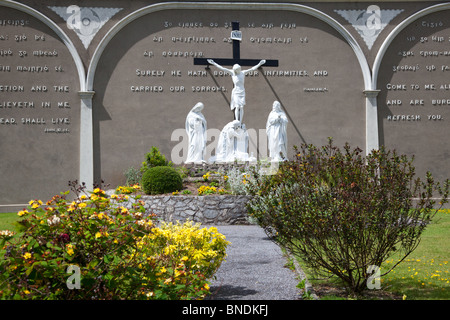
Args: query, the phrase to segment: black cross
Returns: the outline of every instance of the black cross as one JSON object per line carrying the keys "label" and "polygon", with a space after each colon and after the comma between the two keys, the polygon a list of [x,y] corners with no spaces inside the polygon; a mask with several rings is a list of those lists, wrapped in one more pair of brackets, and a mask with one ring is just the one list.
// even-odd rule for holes
{"label": "black cross", "polygon": [[[235,64],[239,64],[241,66],[254,66],[258,64],[262,59],[240,59],[240,40],[233,39],[233,59],[225,58],[212,58],[217,64],[231,66]],[[211,58],[194,58],[194,65],[206,65],[208,68],[210,64],[206,61]],[[278,60],[266,60],[264,66],[271,67],[278,67]],[[239,22],[232,22],[232,31],[239,31]]]}

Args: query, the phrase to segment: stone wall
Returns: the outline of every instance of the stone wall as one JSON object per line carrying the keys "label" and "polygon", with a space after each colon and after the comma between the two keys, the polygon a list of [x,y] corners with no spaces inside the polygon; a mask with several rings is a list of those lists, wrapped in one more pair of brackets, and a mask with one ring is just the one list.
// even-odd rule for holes
{"label": "stone wall", "polygon": [[152,212],[156,214],[159,219],[169,222],[183,221],[190,220],[195,222],[199,222],[203,224],[226,225],[241,224],[251,224],[248,220],[247,213],[246,204],[249,198],[248,196],[238,195],[218,195],[196,196],[187,195],[165,196],[142,196],[141,200],[145,201],[145,207],[148,213]]}

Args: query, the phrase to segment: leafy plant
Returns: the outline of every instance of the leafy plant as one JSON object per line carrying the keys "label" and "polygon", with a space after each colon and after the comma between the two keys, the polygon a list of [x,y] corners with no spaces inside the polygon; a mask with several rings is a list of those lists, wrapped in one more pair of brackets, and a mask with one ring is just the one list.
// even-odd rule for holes
{"label": "leafy plant", "polygon": [[153,146],[152,145],[150,152],[147,153],[145,157],[145,162],[142,163],[141,172],[143,173],[148,170],[147,169],[160,166],[170,166],[174,165],[169,161],[165,159],[167,158],[161,153],[157,147]]}
{"label": "leafy plant", "polygon": [[135,184],[131,186],[118,186],[115,191],[116,194],[136,194],[141,188],[139,184]]}
{"label": "leafy plant", "polygon": [[126,185],[130,186],[133,185],[139,184],[141,180],[142,176],[142,172],[139,170],[133,167],[131,167],[125,171],[124,174],[126,178]]}
{"label": "leafy plant", "polygon": [[[411,158],[383,149],[373,151],[366,157],[362,156],[360,148],[351,149],[347,143],[342,151],[333,145],[331,138],[328,145],[318,149],[311,145],[303,145],[300,150],[295,147],[296,159],[292,161],[281,163],[277,174],[269,176],[260,176],[254,171],[246,189],[255,196],[249,202],[249,212],[275,241],[295,255],[299,256],[309,268],[321,276],[333,275],[339,278],[353,294],[367,289],[366,283],[369,277],[368,270],[369,266],[378,266],[395,252],[401,255],[400,259],[387,273],[414,251],[420,241],[420,236],[439,208],[445,202],[449,192],[449,181],[445,182],[443,187],[433,180],[431,173],[427,173],[426,180],[414,179],[415,173]],[[434,198],[437,194],[443,198],[438,206]]]}
{"label": "leafy plant", "polygon": [[[224,258],[227,241],[214,229],[202,229],[191,224],[179,225],[175,227],[163,225],[161,229],[154,226],[152,215],[145,217],[144,203],[137,197],[121,194],[114,194],[109,197],[98,187],[91,192],[73,183],[71,185],[76,195],[74,200],[67,200],[68,192],[55,196],[44,205],[41,200],[31,200],[28,208],[18,212],[22,235],[12,238],[12,232],[1,232],[0,239],[4,254],[0,262],[0,299],[80,299],[84,300],[99,299],[200,299],[208,293],[208,280]],[[79,268],[79,287],[70,286],[71,275],[70,271]],[[185,241],[182,247],[178,246],[178,239]]]}
{"label": "leafy plant", "polygon": [[225,172],[224,176],[224,180],[227,184],[232,194],[239,195],[243,195],[247,194],[247,190],[246,185],[249,179],[252,179],[252,177],[249,173],[249,168],[244,169],[237,167],[231,167]]}
{"label": "leafy plant", "polygon": [[181,190],[183,186],[182,178],[181,177],[177,170],[171,167],[163,166],[149,168],[143,175],[142,180],[142,187],[145,193],[150,194],[159,194],[177,191]]}
{"label": "leafy plant", "polygon": [[207,186],[203,185],[198,188],[198,195],[204,195],[213,194],[217,193],[217,188],[213,186]]}

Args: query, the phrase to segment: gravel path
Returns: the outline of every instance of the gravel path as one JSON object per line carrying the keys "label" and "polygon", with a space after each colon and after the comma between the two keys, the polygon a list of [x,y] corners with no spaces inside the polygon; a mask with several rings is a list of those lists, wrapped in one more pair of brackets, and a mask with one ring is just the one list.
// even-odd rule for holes
{"label": "gravel path", "polygon": [[219,232],[225,235],[227,240],[231,242],[227,249],[227,256],[216,274],[216,279],[212,281],[210,292],[212,293],[208,300],[296,300],[301,299],[301,291],[295,286],[299,283],[298,276],[294,271],[284,266],[288,260],[277,245],[268,239],[265,233],[259,226],[251,225],[233,225],[229,226],[216,226]]}

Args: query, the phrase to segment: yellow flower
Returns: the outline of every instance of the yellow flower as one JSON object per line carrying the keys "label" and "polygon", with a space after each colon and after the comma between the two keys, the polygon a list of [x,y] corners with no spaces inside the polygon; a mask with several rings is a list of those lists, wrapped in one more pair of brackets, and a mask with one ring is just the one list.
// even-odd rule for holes
{"label": "yellow flower", "polygon": [[69,255],[73,255],[74,253],[73,246],[71,244],[67,244],[66,246],[67,252]]}
{"label": "yellow flower", "polygon": [[95,235],[96,240],[97,239],[103,236],[102,235],[100,232],[99,233],[98,231]]}
{"label": "yellow flower", "polygon": [[176,278],[183,274],[184,273],[178,270],[175,270],[174,275],[175,279]]}
{"label": "yellow flower", "polygon": [[86,200],[87,198],[87,196],[83,194],[83,195],[80,196],[81,201],[82,200]]}
{"label": "yellow flower", "polygon": [[31,293],[29,290],[24,290],[24,293],[27,295]]}
{"label": "yellow flower", "polygon": [[83,202],[78,204],[78,208],[84,208],[88,205],[87,204]]}
{"label": "yellow flower", "polygon": [[29,203],[30,206],[31,204],[31,208],[34,209],[38,208],[39,206],[43,204],[44,203],[40,200],[30,200]]}
{"label": "yellow flower", "polygon": [[25,260],[30,259],[32,257],[31,253],[28,252],[24,254],[23,257]]}
{"label": "yellow flower", "polygon": [[74,200],[70,205],[68,209],[66,210],[69,212],[71,212],[75,210],[77,206],[77,204]]}
{"label": "yellow flower", "polygon": [[19,211],[18,214],[19,216],[23,216],[29,213],[26,209]]}

